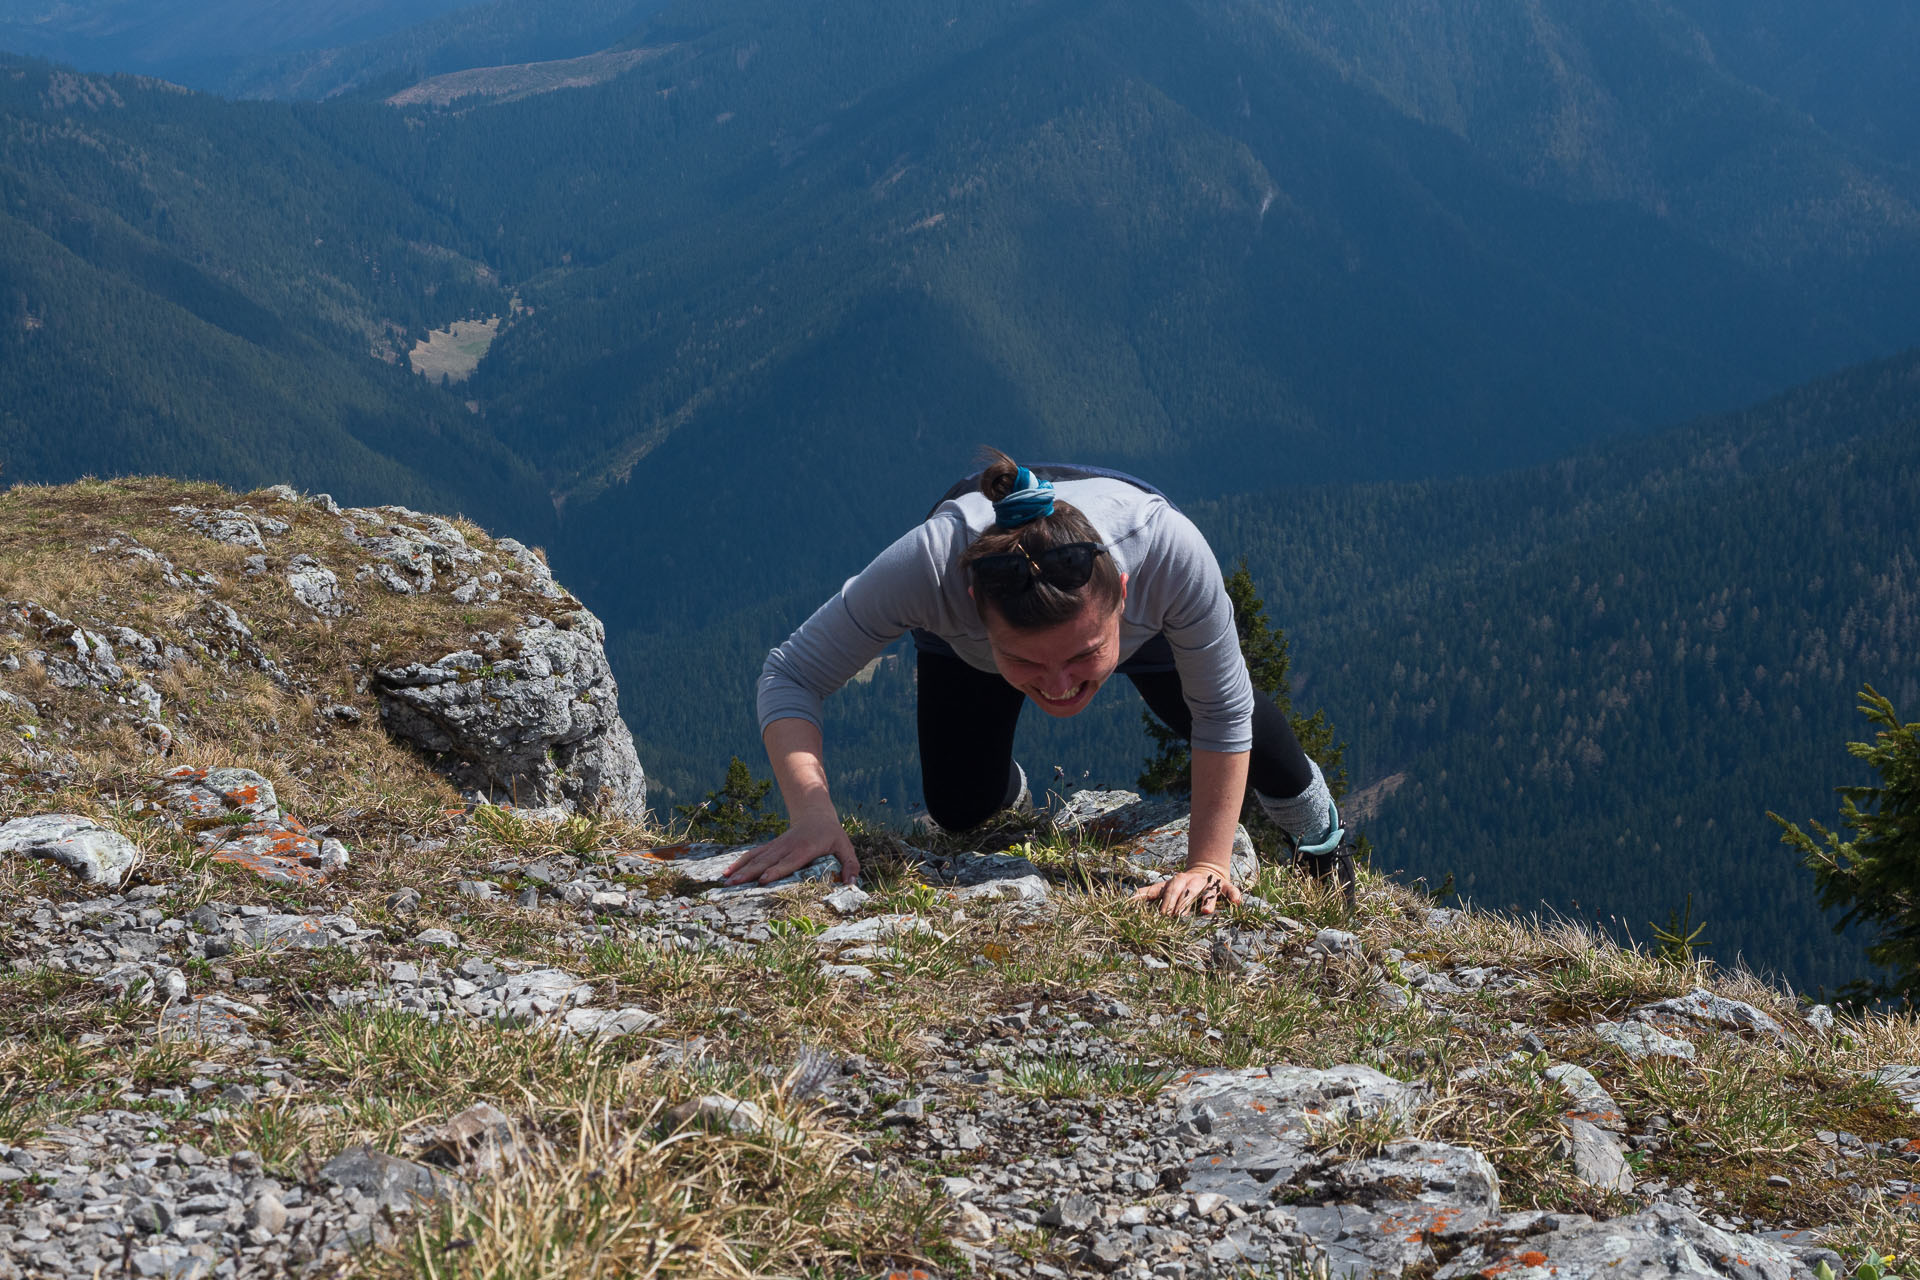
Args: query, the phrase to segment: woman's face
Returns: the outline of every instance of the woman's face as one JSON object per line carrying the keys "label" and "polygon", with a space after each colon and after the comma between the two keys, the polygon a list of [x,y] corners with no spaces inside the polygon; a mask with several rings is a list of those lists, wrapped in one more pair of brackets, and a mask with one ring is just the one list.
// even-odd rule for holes
{"label": "woman's face", "polygon": [[1084,709],[1102,684],[1112,675],[1120,660],[1120,620],[1125,597],[1122,579],[1122,603],[1107,611],[1090,602],[1074,619],[1042,630],[1019,630],[1009,626],[991,606],[982,610],[997,668],[1005,680],[1054,717],[1070,717]]}

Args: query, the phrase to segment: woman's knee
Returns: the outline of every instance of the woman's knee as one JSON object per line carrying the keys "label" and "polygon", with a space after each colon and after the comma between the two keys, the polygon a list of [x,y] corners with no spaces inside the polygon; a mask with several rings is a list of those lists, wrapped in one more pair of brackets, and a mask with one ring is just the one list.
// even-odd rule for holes
{"label": "woman's knee", "polygon": [[925,796],[928,815],[942,831],[957,833],[971,830],[981,825],[1001,808],[997,795],[984,798],[980,792],[942,794],[929,790]]}
{"label": "woman's knee", "polygon": [[976,828],[1012,803],[1019,789],[1018,765],[1009,760],[1005,776],[998,778],[988,773],[957,779],[950,774],[937,779],[923,776],[923,792],[928,814],[941,830],[958,833]]}

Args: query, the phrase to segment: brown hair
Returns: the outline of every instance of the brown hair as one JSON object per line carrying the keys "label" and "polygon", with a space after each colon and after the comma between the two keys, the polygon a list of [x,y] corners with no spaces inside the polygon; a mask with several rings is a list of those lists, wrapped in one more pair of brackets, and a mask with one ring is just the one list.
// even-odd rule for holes
{"label": "brown hair", "polygon": [[[1053,513],[1007,530],[996,523],[979,536],[963,553],[961,564],[968,568],[977,607],[984,613],[989,603],[1007,624],[1019,630],[1040,630],[1072,620],[1090,603],[1110,610],[1119,606],[1124,594],[1120,577],[1110,555],[1096,556],[1090,581],[1076,590],[1062,589],[1036,577],[1027,588],[1010,594],[990,595],[972,580],[971,566],[982,557],[1023,551],[1034,555],[1057,546],[1079,542],[1101,543],[1101,537],[1084,515],[1064,500],[1055,498]],[[999,450],[984,448],[980,456],[986,464],[980,478],[979,491],[996,503],[1015,489],[1018,464]]]}

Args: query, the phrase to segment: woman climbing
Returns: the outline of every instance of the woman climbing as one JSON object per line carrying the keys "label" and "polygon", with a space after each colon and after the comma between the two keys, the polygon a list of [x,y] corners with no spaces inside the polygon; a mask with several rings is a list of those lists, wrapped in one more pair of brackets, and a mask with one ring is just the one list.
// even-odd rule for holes
{"label": "woman climbing", "polygon": [[925,521],[886,549],[768,656],[758,685],[762,737],[791,820],[787,832],[742,856],[728,871],[729,883],[776,880],[831,852],[851,883],[860,865],[828,792],[820,724],[823,700],[907,631],[917,648],[918,731],[925,802],[934,823],[961,832],[1029,799],[1026,777],[1012,756],[1016,722],[1027,699],[1057,718],[1078,714],[1115,672],[1128,676],[1154,714],[1191,743],[1191,822],[1186,869],[1134,895],[1170,914],[1194,909],[1211,914],[1219,897],[1241,899],[1229,873],[1232,841],[1246,788],[1319,873],[1331,870],[1344,833],[1320,768],[1304,754],[1280,709],[1252,688],[1217,561],[1196,527],[1155,489],[1130,477],[1091,468],[1045,466],[1029,470],[992,450],[985,471],[954,486]]}

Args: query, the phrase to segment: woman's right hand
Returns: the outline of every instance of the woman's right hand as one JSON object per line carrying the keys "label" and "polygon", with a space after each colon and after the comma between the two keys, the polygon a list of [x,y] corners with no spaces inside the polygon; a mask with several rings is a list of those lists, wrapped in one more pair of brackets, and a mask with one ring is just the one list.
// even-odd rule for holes
{"label": "woman's right hand", "polygon": [[748,851],[727,868],[724,880],[731,885],[757,881],[763,884],[783,878],[830,854],[839,861],[841,882],[854,883],[860,872],[859,860],[837,814],[829,812],[796,820],[786,831],[768,843]]}

